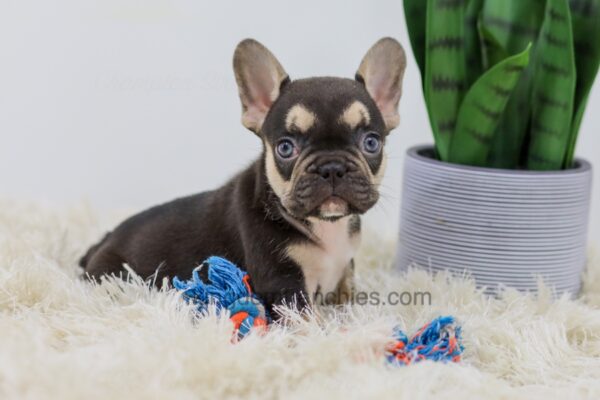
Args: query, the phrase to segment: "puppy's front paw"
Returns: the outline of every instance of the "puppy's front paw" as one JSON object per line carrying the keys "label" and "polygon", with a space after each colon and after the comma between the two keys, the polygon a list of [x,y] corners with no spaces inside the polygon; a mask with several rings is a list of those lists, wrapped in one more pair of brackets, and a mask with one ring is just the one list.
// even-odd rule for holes
{"label": "puppy's front paw", "polygon": [[354,281],[354,268],[353,264],[348,268],[346,269],[345,273],[336,290],[336,295],[332,304],[337,305],[341,305],[346,304],[352,302],[354,295],[355,288]]}
{"label": "puppy's front paw", "polygon": [[354,294],[354,276],[353,267],[349,266],[344,272],[344,274],[334,292],[324,293],[318,292],[315,297],[315,303],[323,305],[341,305],[352,302]]}

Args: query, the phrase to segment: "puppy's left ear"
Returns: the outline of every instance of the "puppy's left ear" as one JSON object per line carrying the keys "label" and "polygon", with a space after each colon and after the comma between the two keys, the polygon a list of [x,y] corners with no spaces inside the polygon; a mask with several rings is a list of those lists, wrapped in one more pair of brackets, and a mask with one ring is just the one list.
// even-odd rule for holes
{"label": "puppy's left ear", "polygon": [[380,40],[372,46],[363,59],[356,74],[356,80],[364,84],[368,92],[375,102],[383,117],[387,129],[390,130],[398,126],[400,118],[399,116],[398,107],[402,92],[402,83],[406,66],[406,56],[403,48],[395,39],[387,37]]}
{"label": "puppy's left ear", "polygon": [[247,128],[258,134],[270,108],[279,95],[281,89],[285,83],[289,82],[289,77],[277,59],[265,46],[253,39],[246,39],[239,43],[234,54],[233,65],[240,98],[242,103],[242,124]]}

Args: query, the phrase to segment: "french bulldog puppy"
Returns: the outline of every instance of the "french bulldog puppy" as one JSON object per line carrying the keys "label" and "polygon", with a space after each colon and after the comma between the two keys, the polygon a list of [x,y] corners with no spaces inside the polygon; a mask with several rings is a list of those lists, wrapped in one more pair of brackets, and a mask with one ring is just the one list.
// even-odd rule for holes
{"label": "french bulldog puppy", "polygon": [[225,257],[248,272],[255,292],[266,302],[268,308],[284,303],[301,309],[315,301],[337,302],[349,299],[354,256],[360,241],[360,216],[376,204],[386,162],[384,147],[387,135],[400,123],[398,109],[406,60],[402,46],[393,38],[382,38],[368,51],[361,63],[354,79],[327,77],[291,80],[279,62],[267,48],[251,38],[243,41],[235,49],[233,64],[242,106],[242,124],[262,140],[263,152],[257,160],[219,189],[182,198],[151,208],[128,219],[88,250],[79,263],[91,278],[122,272],[125,263],[143,278],[155,276],[158,283],[165,277],[189,278],[193,270],[212,254]]}

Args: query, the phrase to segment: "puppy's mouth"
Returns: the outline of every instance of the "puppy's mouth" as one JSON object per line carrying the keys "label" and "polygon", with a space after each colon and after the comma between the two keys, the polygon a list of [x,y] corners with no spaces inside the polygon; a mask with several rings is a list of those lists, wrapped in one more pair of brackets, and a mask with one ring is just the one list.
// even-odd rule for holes
{"label": "puppy's mouth", "polygon": [[323,220],[334,221],[352,214],[362,214],[372,207],[376,202],[378,198],[378,193],[373,189],[371,185],[352,187],[346,186],[334,189],[327,185],[321,185],[311,185],[307,196],[303,198],[302,191],[294,196],[294,201],[284,203],[284,206],[290,213],[298,218],[312,217]]}
{"label": "puppy's mouth", "polygon": [[327,220],[334,220],[345,217],[350,214],[350,207],[347,201],[337,196],[334,195],[327,198],[318,208],[317,217]]}

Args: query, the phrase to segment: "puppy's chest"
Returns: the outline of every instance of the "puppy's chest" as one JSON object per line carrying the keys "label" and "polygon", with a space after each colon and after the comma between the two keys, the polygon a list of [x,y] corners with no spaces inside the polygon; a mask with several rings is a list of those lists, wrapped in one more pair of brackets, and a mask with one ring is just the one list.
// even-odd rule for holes
{"label": "puppy's chest", "polygon": [[334,222],[315,220],[311,221],[311,230],[320,243],[316,244],[310,243],[295,244],[288,247],[288,256],[301,267],[305,278],[306,289],[311,299],[318,290],[323,294],[334,292],[345,274],[357,250],[360,240],[360,232],[351,230],[351,217],[346,217]]}

